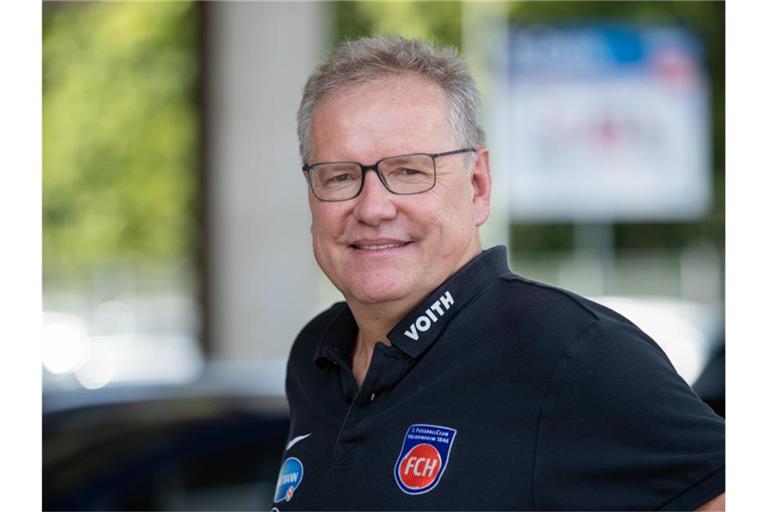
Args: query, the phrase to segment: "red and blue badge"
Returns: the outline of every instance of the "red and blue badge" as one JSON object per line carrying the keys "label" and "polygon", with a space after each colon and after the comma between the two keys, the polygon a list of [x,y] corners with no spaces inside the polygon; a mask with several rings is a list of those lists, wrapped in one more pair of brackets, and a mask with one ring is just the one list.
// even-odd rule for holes
{"label": "red and blue badge", "polygon": [[424,424],[414,424],[407,429],[401,450],[394,467],[395,480],[398,486],[403,492],[413,495],[422,494],[430,491],[437,486],[444,471],[447,466],[451,449],[456,435],[456,430],[448,427]]}

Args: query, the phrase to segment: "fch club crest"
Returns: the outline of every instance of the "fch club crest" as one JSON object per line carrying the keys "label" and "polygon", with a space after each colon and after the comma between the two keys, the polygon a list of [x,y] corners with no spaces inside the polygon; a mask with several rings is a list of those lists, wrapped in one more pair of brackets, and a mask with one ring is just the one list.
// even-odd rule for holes
{"label": "fch club crest", "polygon": [[401,450],[394,467],[395,480],[399,488],[404,492],[411,495],[422,494],[430,491],[436,487],[448,463],[450,453],[455,436],[457,430],[447,427],[424,424],[414,424],[407,429]]}

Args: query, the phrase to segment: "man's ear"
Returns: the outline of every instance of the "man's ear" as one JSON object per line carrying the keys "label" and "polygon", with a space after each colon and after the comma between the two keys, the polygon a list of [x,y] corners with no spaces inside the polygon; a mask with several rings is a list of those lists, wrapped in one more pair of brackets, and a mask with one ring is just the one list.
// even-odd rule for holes
{"label": "man's ear", "polygon": [[487,219],[490,212],[491,178],[489,156],[488,148],[482,148],[477,150],[473,167],[470,176],[473,189],[473,208],[475,225],[480,227]]}

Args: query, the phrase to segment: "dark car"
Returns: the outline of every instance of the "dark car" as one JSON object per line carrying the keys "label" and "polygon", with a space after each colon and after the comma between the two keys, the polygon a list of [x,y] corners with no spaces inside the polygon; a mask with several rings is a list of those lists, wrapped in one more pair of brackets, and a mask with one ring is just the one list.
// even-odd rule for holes
{"label": "dark car", "polygon": [[233,368],[227,365],[210,365],[199,379],[189,384],[128,384],[108,386],[97,390],[45,390],[43,401],[43,510],[269,510],[288,429],[288,410],[282,391],[282,375],[264,375],[258,365]]}

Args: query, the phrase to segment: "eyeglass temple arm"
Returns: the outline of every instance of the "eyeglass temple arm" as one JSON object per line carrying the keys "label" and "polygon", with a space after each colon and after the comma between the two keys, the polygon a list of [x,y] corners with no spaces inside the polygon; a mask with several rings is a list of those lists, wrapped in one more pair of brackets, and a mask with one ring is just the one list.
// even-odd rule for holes
{"label": "eyeglass temple arm", "polygon": [[445,156],[467,152],[475,152],[479,149],[475,148],[464,148],[462,149],[454,150],[446,152],[440,153],[435,153],[429,155],[434,158],[438,157]]}

